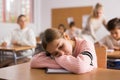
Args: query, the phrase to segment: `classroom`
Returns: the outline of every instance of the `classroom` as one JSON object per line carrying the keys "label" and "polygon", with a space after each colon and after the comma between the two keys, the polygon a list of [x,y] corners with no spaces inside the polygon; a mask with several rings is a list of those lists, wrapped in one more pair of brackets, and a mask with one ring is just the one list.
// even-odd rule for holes
{"label": "classroom", "polygon": [[118,0],[49,0],[0,0],[0,25],[1,29],[0,30],[0,80],[68,80],[117,80],[120,78],[119,73],[120,75],[120,11],[118,10],[120,1]]}

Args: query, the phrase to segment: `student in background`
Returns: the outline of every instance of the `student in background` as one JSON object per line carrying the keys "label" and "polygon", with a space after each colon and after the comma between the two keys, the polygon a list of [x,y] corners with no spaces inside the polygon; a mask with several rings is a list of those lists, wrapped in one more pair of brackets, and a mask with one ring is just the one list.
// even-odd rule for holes
{"label": "student in background", "polygon": [[97,45],[103,45],[107,47],[108,49],[119,50],[120,50],[120,18],[114,18],[110,20],[107,25],[107,28],[110,33],[111,34],[104,37],[104,38],[99,41],[99,43],[94,44]]}
{"label": "student in background", "polygon": [[47,52],[42,52],[34,56],[32,60],[31,61],[31,67],[34,68],[63,68],[74,73],[78,73],[77,74],[89,72],[94,69],[97,68],[97,64],[96,55],[94,48],[94,46],[90,43],[87,42],[87,41],[79,39],[80,38],[75,38],[71,40],[69,37],[70,36],[64,35],[66,34],[62,35],[57,29],[51,28],[49,29],[48,29],[44,32],[44,36],[42,42],[43,47],[46,51]]}
{"label": "student in background", "polygon": [[[36,46],[36,40],[35,35],[32,29],[31,29],[26,26],[27,24],[27,19],[25,15],[22,15],[18,16],[17,22],[19,26],[20,27],[12,31],[13,32],[9,35],[11,36],[9,36],[3,41],[1,46],[5,47],[11,45],[26,46]],[[33,52],[33,50],[31,53],[31,50],[28,50],[23,52],[19,55],[27,56],[25,55],[30,55],[31,54],[32,56]]]}
{"label": "student in background", "polygon": [[66,29],[66,27],[62,24],[61,23],[58,27],[58,29],[63,35],[65,33]]}
{"label": "student in background", "polygon": [[81,30],[80,29],[76,27],[75,22],[71,22],[69,25],[69,29],[66,30],[66,33],[71,39],[75,37],[81,37]]}
{"label": "student in background", "polygon": [[87,40],[91,40],[93,43],[97,41],[97,39],[95,35],[95,33],[99,30],[97,29],[101,29],[99,28],[103,26],[102,25],[106,27],[106,22],[103,12],[103,8],[102,4],[98,3],[97,3],[95,7],[96,8],[94,8],[92,13],[88,19],[86,27],[84,28],[82,32],[83,36],[82,37]]}

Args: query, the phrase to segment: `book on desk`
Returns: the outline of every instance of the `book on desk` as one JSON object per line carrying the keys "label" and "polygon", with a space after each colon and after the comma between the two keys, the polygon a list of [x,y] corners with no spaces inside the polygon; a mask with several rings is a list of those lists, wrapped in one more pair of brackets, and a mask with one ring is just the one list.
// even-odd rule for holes
{"label": "book on desk", "polygon": [[53,73],[59,73],[57,74],[63,73],[67,74],[68,73],[73,73],[69,71],[64,69],[55,69],[47,68],[46,70],[46,74],[47,73],[53,74],[51,73],[55,74]]}

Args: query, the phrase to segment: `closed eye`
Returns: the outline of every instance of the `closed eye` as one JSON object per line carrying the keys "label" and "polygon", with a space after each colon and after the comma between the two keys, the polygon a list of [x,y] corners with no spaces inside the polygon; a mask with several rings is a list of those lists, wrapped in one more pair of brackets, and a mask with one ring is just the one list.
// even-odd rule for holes
{"label": "closed eye", "polygon": [[62,45],[58,48],[61,49],[63,48],[63,45]]}

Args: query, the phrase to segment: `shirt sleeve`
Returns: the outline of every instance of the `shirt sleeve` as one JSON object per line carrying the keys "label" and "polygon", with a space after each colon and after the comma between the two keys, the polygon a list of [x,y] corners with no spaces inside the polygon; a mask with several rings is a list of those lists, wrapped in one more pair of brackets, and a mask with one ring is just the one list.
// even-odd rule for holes
{"label": "shirt sleeve", "polygon": [[92,20],[90,20],[89,24],[88,22],[89,25],[90,33],[93,39],[96,40],[95,32],[93,28]]}
{"label": "shirt sleeve", "polygon": [[31,61],[31,68],[63,68],[58,64],[57,64],[55,60],[50,58],[51,57],[46,56],[45,52],[42,52],[38,54],[33,57]]}
{"label": "shirt sleeve", "polygon": [[90,65],[91,61],[91,60],[88,56],[80,54],[76,57],[75,57],[71,55],[63,55],[59,57],[55,58],[56,62],[61,66],[67,70],[72,72],[75,73],[79,74],[82,73],[88,72],[92,70],[93,68],[94,67]]}

